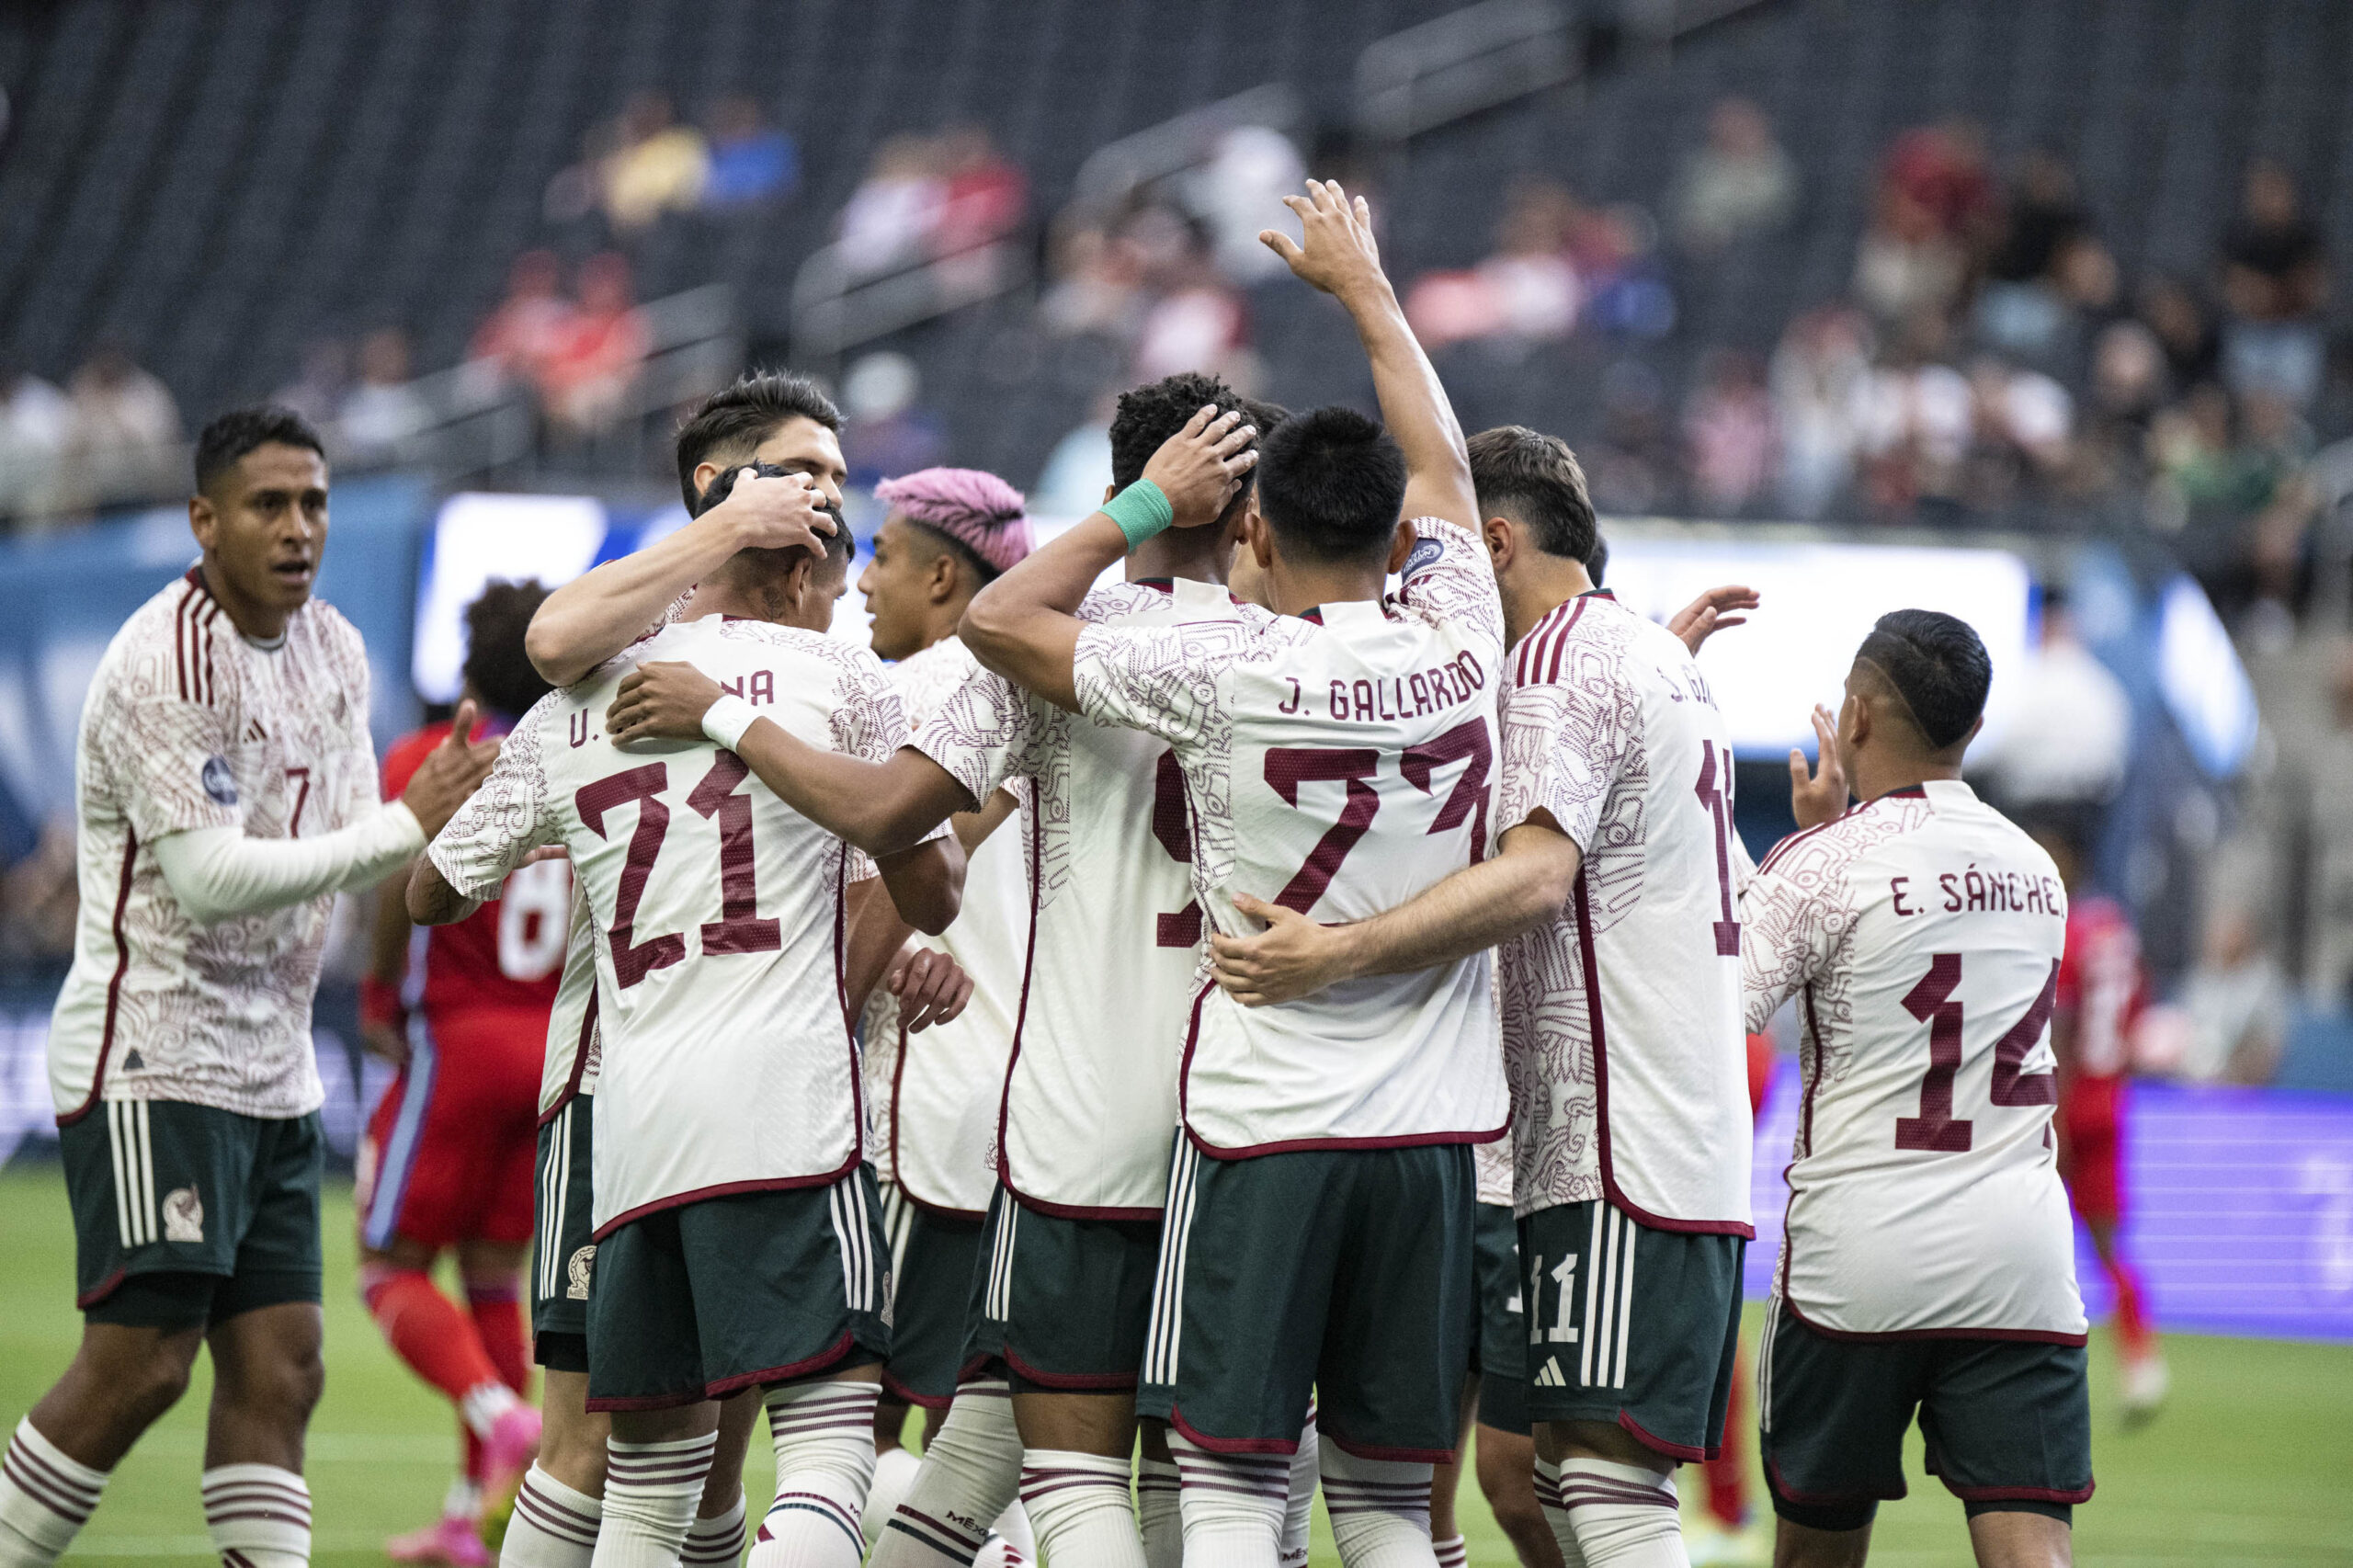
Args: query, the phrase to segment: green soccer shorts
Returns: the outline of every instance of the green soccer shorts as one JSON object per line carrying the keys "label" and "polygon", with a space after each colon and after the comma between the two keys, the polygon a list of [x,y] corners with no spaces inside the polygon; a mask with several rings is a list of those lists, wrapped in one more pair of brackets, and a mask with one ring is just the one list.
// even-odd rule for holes
{"label": "green soccer shorts", "polygon": [[890,1355],[882,1369],[883,1386],[893,1397],[934,1410],[945,1410],[952,1401],[962,1363],[983,1222],[939,1213],[912,1200],[895,1182],[881,1188],[881,1210],[891,1261],[892,1318]]}
{"label": "green soccer shorts", "polygon": [[317,1113],[289,1119],[263,1119],[183,1101],[105,1099],[59,1129],[76,1240],[76,1304],[92,1322],[176,1330],[216,1324],[247,1311],[291,1301],[321,1302],[323,1263],[319,1212],[325,1142]]}
{"label": "green soccer shorts", "polygon": [[1000,1186],[992,1201],[964,1358],[965,1375],[978,1375],[993,1363],[1002,1363],[1016,1392],[1123,1392],[1136,1388],[1151,1313],[1162,1226],[1157,1220],[1131,1221],[1069,1218],[1029,1208]]}
{"label": "green soccer shorts", "polygon": [[1531,1433],[1526,1385],[1527,1335],[1518,1254],[1518,1223],[1511,1206],[1479,1203],[1474,1235],[1478,1323],[1473,1368],[1480,1375],[1477,1419],[1483,1425],[1524,1437]]}
{"label": "green soccer shorts", "polygon": [[573,1097],[538,1129],[535,1203],[535,1241],[531,1294],[535,1360],[549,1370],[586,1373],[588,1308],[597,1249],[593,1237],[593,1098],[584,1095]]}

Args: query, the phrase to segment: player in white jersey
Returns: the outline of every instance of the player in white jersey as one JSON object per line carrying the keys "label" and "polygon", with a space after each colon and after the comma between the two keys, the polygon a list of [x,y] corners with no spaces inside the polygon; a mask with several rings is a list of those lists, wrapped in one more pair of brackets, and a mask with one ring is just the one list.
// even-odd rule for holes
{"label": "player in white jersey", "polygon": [[[1290,416],[1264,440],[1245,532],[1277,617],[1206,602],[1164,629],[1089,624],[1074,614],[1097,574],[1160,528],[1211,524],[1221,510],[1136,484],[976,597],[964,633],[983,664],[1061,706],[1157,737],[1172,748],[1193,817],[1188,852],[1195,892],[1212,928],[1240,931],[1255,895],[1330,918],[1362,917],[1404,899],[1484,853],[1502,622],[1458,426],[1378,264],[1367,210],[1335,186],[1311,182],[1309,197],[1290,199],[1306,242],[1265,236],[1304,279],[1336,295],[1355,319],[1392,434],[1343,407]],[[1484,954],[1283,1009],[1245,1012],[1204,978],[1189,1018],[1178,1087],[1181,1126],[1140,1407],[1169,1424],[1180,1471],[1188,1561],[1272,1565],[1278,1558],[1289,1451],[1312,1387],[1323,1432],[1324,1487],[1344,1556],[1432,1562],[1427,1510],[1431,1462],[1451,1454],[1472,1322],[1472,1143],[1502,1137],[1508,1113]],[[1382,596],[1392,568],[1404,578],[1394,600]]]}
{"label": "player in white jersey", "polygon": [[[1757,1029],[1787,1000],[1799,1006],[1804,1091],[1791,1165],[1786,1233],[1758,1366],[1763,1460],[1780,1522],[1776,1562],[1799,1568],[1842,1568],[1865,1562],[1877,1500],[1905,1494],[1901,1445],[1916,1409],[1931,1470],[1964,1503],[1977,1561],[1990,1568],[2040,1568],[2070,1561],[2072,1506],[2092,1495],[2085,1315],[2075,1275],[2072,1222],[2053,1146],[2054,1072],[2049,1035],[2063,953],[2067,899],[2049,855],[1961,782],[1962,755],[1980,725],[1992,666],[1973,630],[1946,614],[1907,609],[1881,617],[1855,660],[1836,722],[1816,710],[1823,763],[1814,779],[1792,753],[1793,809],[1802,829],[1768,854],[1741,901],[1747,1022]],[[1847,812],[1847,779],[1864,803]]]}
{"label": "player in white jersey", "polygon": [[[629,1564],[676,1556],[710,1465],[720,1399],[764,1387],[778,1447],[778,1491],[752,1559],[854,1565],[864,1551],[857,1522],[870,1469],[877,1365],[887,1349],[887,1268],[864,1145],[853,1008],[904,927],[861,954],[868,917],[850,890],[870,878],[860,857],[762,790],[727,743],[765,717],[828,745],[886,756],[904,730],[895,699],[872,655],[824,634],[846,580],[848,539],[837,530],[824,552],[752,551],[704,581],[693,602],[698,618],[670,625],[535,710],[508,738],[500,768],[434,845],[410,889],[413,915],[447,919],[540,843],[563,843],[596,915],[601,1041],[593,1191],[598,1248],[589,1306],[589,1408],[613,1414],[597,1563]],[[736,691],[703,741],[621,750],[603,730],[614,689],[636,664],[666,657],[692,660]],[[880,868],[892,903],[927,929],[953,919],[962,854],[946,840],[917,846]]]}
{"label": "player in white jersey", "polygon": [[309,1024],[333,893],[373,883],[416,851],[487,769],[496,746],[451,742],[423,763],[400,801],[379,802],[369,725],[369,668],[358,632],[332,608],[311,597],[327,532],[327,474],[317,434],[286,409],[251,407],[216,418],[199,437],[189,517],[202,560],[132,615],[99,661],[82,718],[76,755],[80,910],[74,964],[57,1002],[49,1041],[51,1079],[77,1237],[76,1290],[86,1324],[74,1364],[17,1427],[0,1460],[0,1565],[30,1568],[54,1561],[95,1507],[109,1471],[184,1390],[199,1345],[210,1344],[215,1370],[202,1490],[212,1542],[228,1561],[291,1568],[309,1557],[309,1494],[300,1472],[307,1419],[321,1388],[320,1084]]}
{"label": "player in white jersey", "polygon": [[[1040,1491],[1030,1515],[1046,1546],[1116,1564],[1138,1548],[1125,1488],[1135,1441],[1134,1386],[1146,1335],[1176,1105],[1177,1051],[1197,971],[1200,923],[1183,858],[1191,850],[1183,790],[1166,746],[1127,728],[1094,723],[978,671],[913,744],[879,767],[756,729],[743,743],[755,769],[799,808],[870,849],[899,844],[1018,781],[1028,796],[1019,832],[1029,872],[1024,971],[1017,996],[1017,1048],[998,1118],[998,1196],[962,1384],[912,1487],[876,1543],[875,1568],[972,1560],[989,1521],[1015,1497],[1027,1459]],[[1221,528],[1165,533],[1129,558],[1127,582],[1090,592],[1080,613],[1113,624],[1175,624],[1195,602],[1232,608],[1220,590],[1245,507],[1237,498]],[[1164,486],[1181,484],[1169,463],[1192,450],[1195,480],[1222,493],[1224,473],[1201,440],[1171,442],[1206,401],[1234,396],[1213,378],[1184,373],[1126,393],[1111,426],[1115,483],[1134,482],[1149,466]],[[635,693],[649,733],[697,733],[713,688],[674,665],[647,669]],[[1141,1484],[1144,1546],[1157,1564],[1178,1551],[1175,1470],[1156,1433],[1147,1432]],[[1303,1562],[1313,1473],[1292,1497],[1297,1560]],[[1282,411],[1252,403],[1267,425]]]}
{"label": "player in white jersey", "polygon": [[1737,1341],[1750,1143],[1733,902],[1745,859],[1731,826],[1729,737],[1691,656],[1697,642],[1754,597],[1738,588],[1708,593],[1664,629],[1623,610],[1588,576],[1599,541],[1581,472],[1564,443],[1518,426],[1473,437],[1470,460],[1515,653],[1503,708],[1499,853],[1398,909],[1347,927],[1326,927],[1278,910],[1267,935],[1216,941],[1220,978],[1240,999],[1262,1006],[1501,943],[1504,1035],[1516,1103],[1516,1200],[1526,1314],[1526,1410],[1535,1426],[1536,1492],[1564,1558],[1591,1564],[1683,1562],[1672,1470],[1720,1448]]}

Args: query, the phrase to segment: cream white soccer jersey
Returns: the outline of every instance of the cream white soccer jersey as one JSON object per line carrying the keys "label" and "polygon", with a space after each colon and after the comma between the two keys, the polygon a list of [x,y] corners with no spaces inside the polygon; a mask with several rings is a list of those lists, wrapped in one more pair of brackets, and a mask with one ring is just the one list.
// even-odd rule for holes
{"label": "cream white soccer jersey", "polygon": [[[973,994],[961,1015],[911,1036],[900,1034],[897,999],[879,985],[867,1011],[868,1096],[881,1111],[875,1153],[878,1174],[926,1207],[980,1220],[996,1186],[995,1146],[1006,1072],[1021,996],[1031,905],[1018,821],[1009,819],[970,854],[958,918],[946,932],[926,940],[950,954],[974,981]],[[918,733],[981,666],[960,640],[950,636],[901,661],[889,671],[910,726]]]}
{"label": "cream white soccer jersey", "polygon": [[[1177,1123],[1176,1073],[1184,1027],[1199,973],[1203,927],[1186,864],[1191,849],[1183,785],[1169,745],[1152,736],[1069,713],[983,669],[969,678],[914,742],[981,801],[1010,781],[1028,781],[1022,817],[999,828],[983,850],[1008,837],[1024,846],[1028,875],[1015,1047],[1006,1076],[998,1134],[998,1176],[1014,1197],[1043,1211],[1076,1218],[1157,1219],[1165,1203],[1171,1140]],[[1169,627],[1188,616],[1236,614],[1264,621],[1265,611],[1235,607],[1224,589],[1182,581],[1117,584],[1090,591],[1076,613],[1092,625]]]}
{"label": "cream white soccer jersey", "polygon": [[1761,866],[1742,903],[1747,1021],[1756,1029],[1791,995],[1800,1007],[1805,1092],[1789,1176],[1790,1199],[1777,1292],[1803,1321],[1833,1334],[2017,1337],[2081,1345],[2086,1324],[2075,1275],[2070,1212],[2052,1150],[2053,1063],[2048,1035],[2063,943],[2066,896],[2048,855],[1961,782],[1936,781],[1883,796],[1779,846]]}
{"label": "cream white soccer jersey", "polygon": [[[1243,892],[1327,922],[1364,919],[1400,903],[1486,853],[1502,647],[1500,602],[1483,547],[1461,528],[1425,517],[1397,601],[1337,603],[1302,618],[1251,619],[1226,606],[1167,628],[1091,625],[1079,637],[1074,670],[1082,712],[1157,736],[1174,748],[1191,810],[1191,873],[1201,905],[1217,928],[1242,935],[1257,927],[1234,911],[1233,895]],[[1502,1135],[1508,1114],[1487,953],[1416,972],[1350,981],[1290,1004],[1246,1009],[1204,978],[1196,994],[1179,1079],[1184,1127],[1205,1153],[1230,1158],[1304,1147],[1339,1148],[1490,1140]]]}
{"label": "cream white soccer jersey", "polygon": [[74,964],[56,1004],[48,1047],[54,1108],[63,1120],[85,1114],[101,1099],[175,1099],[257,1117],[290,1118],[317,1109],[324,1098],[311,1040],[311,1013],[333,895],[201,926],[173,896],[151,849],[157,839],[179,832],[231,826],[250,837],[279,839],[326,834],[380,811],[368,722],[369,670],[359,635],[334,608],[314,598],[290,617],[282,642],[267,649],[246,641],[192,569],[137,610],[113,638],[93,677],[76,743],[79,911]]}
{"label": "cream white soccer jersey", "polygon": [[857,1053],[841,985],[845,889],[872,872],[862,858],[775,798],[735,755],[702,740],[615,745],[604,733],[604,716],[620,679],[641,662],[688,661],[805,743],[880,760],[905,733],[896,698],[871,653],[821,634],[715,615],[666,627],[574,687],[543,699],[507,738],[492,776],[429,847],[435,863],[457,891],[477,898],[495,889],[532,846],[563,843],[596,923],[597,1032],[602,1046],[596,1104],[594,1184],[597,1236],[644,1212],[727,1193],[829,1184],[857,1165],[863,1145]]}
{"label": "cream white soccer jersey", "polygon": [[1733,763],[1726,724],[1687,647],[1672,633],[1597,593],[1567,601],[1537,623],[1517,647],[1502,707],[1504,740],[1496,832],[1506,832],[1542,810],[1579,846],[1584,860],[1569,905],[1556,917],[1506,946],[1499,958],[1505,1045],[1517,1111],[1518,1211],[1601,1199],[1651,1228],[1753,1236],[1749,1194],[1752,1131],[1742,1017],[1737,887],[1748,866],[1732,822]]}
{"label": "cream white soccer jersey", "polygon": [[583,889],[574,878],[563,972],[549,1017],[537,1120],[543,1126],[576,1096],[594,1096],[600,1056],[597,999],[597,929]]}

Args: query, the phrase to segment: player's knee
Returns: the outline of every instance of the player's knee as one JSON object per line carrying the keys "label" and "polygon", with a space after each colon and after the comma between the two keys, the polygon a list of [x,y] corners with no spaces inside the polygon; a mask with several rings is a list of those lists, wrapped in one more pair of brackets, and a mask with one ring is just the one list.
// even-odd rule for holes
{"label": "player's knee", "polygon": [[142,1429],[177,1403],[190,1384],[193,1360],[192,1346],[189,1353],[183,1353],[169,1340],[140,1364],[119,1374],[114,1382],[121,1414]]}

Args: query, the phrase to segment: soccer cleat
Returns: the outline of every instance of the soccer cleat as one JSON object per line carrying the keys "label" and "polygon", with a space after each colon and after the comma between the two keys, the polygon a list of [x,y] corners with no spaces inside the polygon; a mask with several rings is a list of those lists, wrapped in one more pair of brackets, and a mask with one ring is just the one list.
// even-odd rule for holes
{"label": "soccer cleat", "polygon": [[441,1568],[489,1568],[495,1559],[480,1536],[475,1521],[459,1517],[445,1517],[430,1527],[387,1540],[384,1548],[385,1555],[392,1563],[438,1565]]}
{"label": "soccer cleat", "polygon": [[517,1403],[500,1415],[481,1443],[481,1482],[485,1514],[508,1505],[536,1457],[540,1438],[542,1416],[538,1409]]}
{"label": "soccer cleat", "polygon": [[2170,1386],[2169,1369],[2162,1356],[2154,1350],[2123,1363],[2121,1383],[2123,1418],[2128,1426],[2142,1425],[2154,1418],[2165,1399]]}

